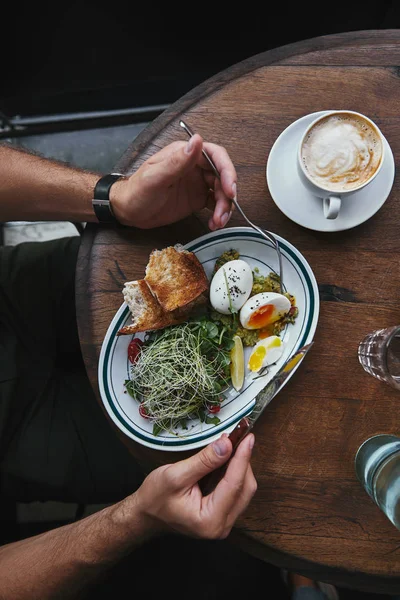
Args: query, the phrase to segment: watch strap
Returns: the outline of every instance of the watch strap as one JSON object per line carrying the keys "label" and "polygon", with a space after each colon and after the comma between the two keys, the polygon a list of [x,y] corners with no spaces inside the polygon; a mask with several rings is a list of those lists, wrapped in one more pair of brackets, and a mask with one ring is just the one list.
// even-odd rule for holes
{"label": "watch strap", "polygon": [[111,173],[101,177],[96,184],[94,191],[94,196],[92,201],[93,209],[99,222],[102,223],[118,223],[118,222],[112,210],[112,207],[109,196],[111,187],[116,181],[122,177],[122,175],[115,173]]}

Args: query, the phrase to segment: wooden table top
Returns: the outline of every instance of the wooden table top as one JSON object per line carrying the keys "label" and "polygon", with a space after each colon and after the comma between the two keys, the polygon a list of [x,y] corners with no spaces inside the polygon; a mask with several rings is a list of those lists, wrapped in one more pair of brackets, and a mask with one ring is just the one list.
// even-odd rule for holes
{"label": "wooden table top", "polygon": [[[357,345],[369,331],[399,323],[400,255],[400,191],[397,177],[387,200],[373,217],[355,228],[335,233],[322,233],[307,229],[291,221],[277,208],[268,190],[265,173],[267,157],[277,137],[293,121],[311,112],[339,108],[363,112],[378,124],[392,148],[396,163],[400,154],[400,30],[382,30],[339,34],[312,39],[268,51],[235,65],[192,90],[163,113],[137,137],[114,169],[129,174],[160,148],[177,139],[187,139],[178,122],[181,117],[208,140],[226,147],[238,172],[238,197],[251,220],[291,242],[309,262],[319,286],[321,306],[313,351],[255,426],[256,443],[252,462],[259,490],[232,533],[232,540],[247,551],[267,561],[330,582],[362,590],[392,593],[400,591],[400,534],[369,498],[354,475],[354,457],[359,444],[372,435],[385,432],[400,435],[400,393],[365,373],[357,361]],[[77,316],[83,354],[90,379],[98,397],[97,366],[102,342],[112,319],[123,300],[121,292],[124,281],[142,278],[150,250],[179,242],[185,243],[207,231],[207,215],[201,213],[173,226],[146,231],[88,225],[84,233],[77,266]],[[140,446],[123,435],[133,454],[148,468],[183,458],[182,452],[161,452]],[[239,214],[235,213],[229,226],[245,225]]]}

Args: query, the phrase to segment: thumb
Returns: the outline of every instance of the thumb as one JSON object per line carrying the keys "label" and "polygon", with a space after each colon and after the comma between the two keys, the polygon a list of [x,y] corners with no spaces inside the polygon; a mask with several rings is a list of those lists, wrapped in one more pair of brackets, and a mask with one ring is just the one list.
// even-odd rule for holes
{"label": "thumb", "polygon": [[203,141],[200,135],[195,134],[186,144],[177,150],[168,154],[163,160],[153,165],[152,180],[157,185],[170,185],[185,174],[189,170],[194,167],[201,157],[201,153],[203,146]]}
{"label": "thumb", "polygon": [[228,459],[232,452],[232,445],[227,435],[223,434],[220,438],[204,448],[199,452],[175,465],[177,469],[175,473],[176,478],[180,481],[182,487],[189,487],[196,483],[206,475],[224,464]]}

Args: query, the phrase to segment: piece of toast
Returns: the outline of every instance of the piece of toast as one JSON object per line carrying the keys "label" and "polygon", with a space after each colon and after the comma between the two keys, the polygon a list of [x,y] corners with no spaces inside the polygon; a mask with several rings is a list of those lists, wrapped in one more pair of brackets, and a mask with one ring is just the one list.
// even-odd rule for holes
{"label": "piece of toast", "polygon": [[187,251],[181,245],[167,247],[162,250],[153,250],[150,255],[145,275],[145,281],[163,309],[168,312],[184,308],[201,297],[208,291],[209,283],[203,267],[194,253]]}
{"label": "piece of toast", "polygon": [[187,312],[177,313],[164,311],[156,299],[151,292],[145,280],[140,280],[125,283],[122,293],[132,316],[132,324],[122,327],[117,333],[117,335],[127,335],[145,331],[161,329],[171,325],[175,325],[184,322],[187,318]]}

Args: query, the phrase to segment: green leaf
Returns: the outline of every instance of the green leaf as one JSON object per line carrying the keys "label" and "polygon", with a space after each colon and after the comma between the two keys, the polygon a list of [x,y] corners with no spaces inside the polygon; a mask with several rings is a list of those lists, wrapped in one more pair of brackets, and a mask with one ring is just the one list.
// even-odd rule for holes
{"label": "green leaf", "polygon": [[213,343],[206,339],[204,339],[201,343],[201,349],[202,353],[207,354],[208,354],[214,350],[215,350],[215,347]]}
{"label": "green leaf", "polygon": [[205,423],[208,424],[212,424],[216,425],[220,423],[220,419],[216,416],[210,417],[208,414],[205,419]]}
{"label": "green leaf", "polygon": [[207,336],[212,339],[217,337],[218,335],[218,328],[216,324],[212,322],[208,321],[206,324],[206,326]]}
{"label": "green leaf", "polygon": [[153,426],[153,435],[156,436],[164,429],[158,424],[156,422]]}
{"label": "green leaf", "polygon": [[132,398],[136,398],[135,397],[133,389],[133,382],[130,380],[125,380],[124,384],[129,394]]}
{"label": "green leaf", "polygon": [[221,366],[225,366],[230,365],[231,361],[230,356],[224,353],[221,353],[220,360],[220,362]]}
{"label": "green leaf", "polygon": [[223,336],[222,341],[222,346],[224,350],[229,351],[234,347],[234,342],[232,338],[227,336]]}

